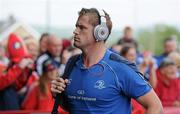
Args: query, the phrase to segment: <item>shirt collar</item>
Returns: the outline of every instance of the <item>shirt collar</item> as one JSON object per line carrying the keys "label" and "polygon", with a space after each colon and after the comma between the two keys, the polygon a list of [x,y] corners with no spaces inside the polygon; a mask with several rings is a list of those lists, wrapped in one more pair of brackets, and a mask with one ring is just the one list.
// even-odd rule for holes
{"label": "shirt collar", "polygon": [[[76,65],[81,69],[85,69],[83,70],[87,69],[89,69],[85,67],[83,63],[82,55],[81,54],[80,59],[79,58],[77,62],[76,63]],[[106,51],[103,57],[98,63],[101,63],[99,62],[106,60],[104,59],[109,59],[109,58],[111,51],[108,49],[106,49]]]}

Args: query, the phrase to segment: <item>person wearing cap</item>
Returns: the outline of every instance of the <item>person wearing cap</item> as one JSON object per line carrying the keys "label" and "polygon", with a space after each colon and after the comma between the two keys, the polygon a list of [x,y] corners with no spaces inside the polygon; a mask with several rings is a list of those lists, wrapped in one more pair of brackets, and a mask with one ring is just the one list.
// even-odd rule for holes
{"label": "person wearing cap", "polygon": [[31,86],[29,91],[22,104],[22,109],[27,110],[34,110],[47,111],[51,111],[53,106],[54,100],[51,93],[50,88],[50,82],[58,76],[58,72],[57,68],[55,64],[51,59],[47,59],[43,64],[43,73],[40,77],[38,81],[36,82]]}
{"label": "person wearing cap", "polygon": [[20,109],[19,108],[19,99],[17,92],[25,85],[29,78],[32,67],[33,62],[31,58],[29,58],[29,56],[23,43],[22,39],[17,36],[17,35],[13,33],[9,35],[9,37],[7,45],[8,52],[9,54],[10,64],[7,69],[7,72],[3,73],[0,73],[0,110]]}
{"label": "person wearing cap", "polygon": [[[131,98],[135,99],[146,108],[146,114],[162,114],[162,106],[160,101],[151,87],[144,79],[138,70],[135,64],[131,63],[116,53],[113,52],[108,49],[105,44],[106,41],[111,32],[112,24],[111,20],[108,14],[103,10],[98,10],[94,8],[82,8],[80,12],[79,11],[79,16],[75,26],[74,35],[74,46],[75,46],[82,50],[82,54],[78,56],[73,66],[73,68],[70,74],[66,79],[59,77],[55,80],[52,81],[51,87],[51,91],[55,94],[64,92],[65,100],[67,104],[62,106],[68,110],[70,114],[131,114]],[[71,63],[72,59],[71,57],[66,66]]]}
{"label": "person wearing cap", "polygon": [[22,76],[23,71],[28,68],[32,69],[32,64],[33,62],[31,58],[29,58],[29,56],[23,43],[22,39],[17,36],[13,33],[9,35],[9,37],[7,46],[9,55],[10,62],[11,62],[9,66],[8,65],[7,73],[1,73],[0,76],[1,74],[0,79],[1,82],[2,80],[2,83],[0,83],[0,88],[1,90],[5,88],[14,82],[17,81],[18,77],[21,76]]}
{"label": "person wearing cap", "polygon": [[[22,71],[29,65],[31,64],[32,61],[29,59],[25,59],[27,58],[23,59],[19,62],[20,63],[14,65],[10,68],[8,69],[6,73],[0,73],[0,90],[2,90],[9,86],[10,85],[20,76],[21,76]],[[28,66],[30,67],[32,66]]]}
{"label": "person wearing cap", "polygon": [[26,59],[29,60],[29,64],[28,65],[30,66],[26,66],[23,71],[22,70],[21,77],[16,79],[15,83],[16,89],[17,91],[21,89],[24,85],[25,86],[28,81],[32,79],[34,81],[39,78],[35,75],[32,75],[34,71],[34,61],[32,60],[32,56],[28,53],[27,48],[25,45],[25,44],[21,37],[17,36],[17,35],[13,33],[9,35],[8,43],[7,45],[8,51],[10,62],[9,68],[15,64],[19,63],[22,59]]}
{"label": "person wearing cap", "polygon": [[180,107],[180,78],[177,77],[177,68],[175,62],[169,58],[164,58],[156,72],[157,77],[150,77],[151,83],[151,84],[161,101],[163,106],[173,106]]}

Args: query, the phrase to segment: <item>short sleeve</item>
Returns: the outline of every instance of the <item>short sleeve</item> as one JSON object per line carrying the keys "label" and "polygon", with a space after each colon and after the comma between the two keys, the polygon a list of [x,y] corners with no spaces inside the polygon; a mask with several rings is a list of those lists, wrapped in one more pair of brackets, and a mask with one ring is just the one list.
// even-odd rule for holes
{"label": "short sleeve", "polygon": [[124,94],[128,96],[136,99],[141,96],[145,95],[147,93],[151,90],[151,86],[150,85],[144,78],[141,74],[139,74],[136,72],[131,68],[126,65],[125,64],[123,68],[121,72],[121,69],[118,74],[119,74],[118,76],[121,86],[122,90],[124,93]]}

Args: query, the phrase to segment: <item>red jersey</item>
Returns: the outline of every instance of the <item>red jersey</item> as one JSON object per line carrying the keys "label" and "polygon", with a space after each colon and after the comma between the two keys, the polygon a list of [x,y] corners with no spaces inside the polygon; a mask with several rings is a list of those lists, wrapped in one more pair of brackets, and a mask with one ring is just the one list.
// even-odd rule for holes
{"label": "red jersey", "polygon": [[[49,94],[45,95],[42,93],[41,92],[38,84],[32,86],[35,86],[31,88],[30,89],[30,90],[23,102],[22,105],[22,109],[29,110],[33,110],[46,111],[51,112],[54,104],[54,100],[51,93],[50,89],[50,85],[49,83],[48,93]],[[62,110],[61,108],[59,111]]]}
{"label": "red jersey", "polygon": [[21,68],[17,65],[15,65],[10,68],[9,69],[7,72],[8,73],[2,73],[1,71],[0,76],[0,90],[1,90],[7,87],[13,83],[15,82],[22,72]]}
{"label": "red jersey", "polygon": [[164,81],[163,77],[158,69],[156,73],[157,75],[157,84],[155,88],[155,92],[156,92],[161,101],[163,106],[172,106],[173,104],[176,100],[180,100],[180,78],[171,80],[169,80],[169,84],[164,83]]}

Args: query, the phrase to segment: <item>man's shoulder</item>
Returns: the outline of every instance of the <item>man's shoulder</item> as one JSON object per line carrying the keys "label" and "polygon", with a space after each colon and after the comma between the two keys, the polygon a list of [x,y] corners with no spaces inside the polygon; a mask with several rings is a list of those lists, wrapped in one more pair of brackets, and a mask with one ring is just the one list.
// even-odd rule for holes
{"label": "man's shoulder", "polygon": [[107,63],[114,69],[118,69],[118,70],[122,69],[122,70],[127,68],[129,66],[130,62],[128,61],[126,60],[128,59],[126,59],[120,55],[112,51],[111,52],[109,55]]}
{"label": "man's shoulder", "polygon": [[116,53],[112,52],[109,57],[109,61],[108,62],[111,67],[119,72],[123,71],[125,74],[126,70],[128,72],[134,71],[132,72],[140,73],[137,66],[134,62],[131,62],[126,59],[120,55]]}
{"label": "man's shoulder", "polygon": [[38,56],[36,61],[43,61],[49,58],[50,57],[48,53],[44,53]]}
{"label": "man's shoulder", "polygon": [[126,59],[117,53],[112,51],[111,52],[109,55],[109,61],[114,63],[115,64],[119,65],[123,64],[132,63],[130,62]]}

